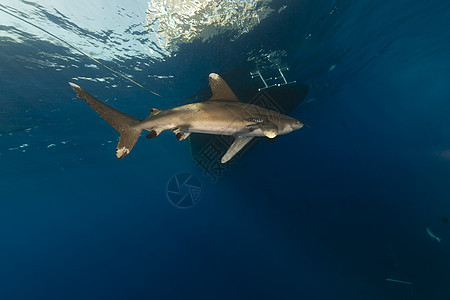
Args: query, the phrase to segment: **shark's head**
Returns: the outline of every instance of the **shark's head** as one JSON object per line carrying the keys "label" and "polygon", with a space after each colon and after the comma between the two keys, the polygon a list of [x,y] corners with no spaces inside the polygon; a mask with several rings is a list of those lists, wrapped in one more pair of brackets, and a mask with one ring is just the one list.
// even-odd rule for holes
{"label": "shark's head", "polygon": [[279,130],[279,134],[286,134],[296,130],[301,129],[304,125],[303,123],[296,119],[284,115],[280,118],[278,126]]}
{"label": "shark's head", "polygon": [[301,129],[304,125],[303,123],[298,120],[294,119],[292,123],[289,125],[291,126],[293,131],[296,130]]}

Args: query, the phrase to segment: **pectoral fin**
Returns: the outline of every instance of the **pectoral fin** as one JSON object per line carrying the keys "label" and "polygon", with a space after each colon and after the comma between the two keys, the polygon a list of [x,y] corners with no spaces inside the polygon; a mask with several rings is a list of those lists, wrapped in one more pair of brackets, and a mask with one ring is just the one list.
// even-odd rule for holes
{"label": "pectoral fin", "polygon": [[247,144],[251,141],[253,137],[243,136],[237,136],[236,135],[235,140],[228,150],[222,158],[220,163],[225,163],[229,161],[232,158]]}
{"label": "pectoral fin", "polygon": [[256,125],[261,129],[261,130],[266,137],[271,138],[275,138],[278,134],[278,128],[275,124],[271,123],[260,123]]}

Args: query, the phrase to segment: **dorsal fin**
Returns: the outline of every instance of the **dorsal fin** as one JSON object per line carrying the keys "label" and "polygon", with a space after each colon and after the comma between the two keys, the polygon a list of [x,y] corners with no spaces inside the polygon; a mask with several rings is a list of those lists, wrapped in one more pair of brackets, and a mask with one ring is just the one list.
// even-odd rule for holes
{"label": "dorsal fin", "polygon": [[234,93],[227,84],[218,74],[212,73],[209,76],[209,81],[213,96],[208,100],[211,101],[217,100],[228,101],[239,101],[239,100]]}

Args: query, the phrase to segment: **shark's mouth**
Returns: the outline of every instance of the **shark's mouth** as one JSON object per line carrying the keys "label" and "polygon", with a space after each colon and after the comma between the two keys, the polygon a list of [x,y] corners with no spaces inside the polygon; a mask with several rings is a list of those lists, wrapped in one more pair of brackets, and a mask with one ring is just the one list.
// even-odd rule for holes
{"label": "shark's mouth", "polygon": [[152,0],[148,3],[148,7],[146,19],[151,40],[158,41],[160,48],[166,49],[169,55],[177,50],[181,43],[187,43],[197,39],[206,41],[226,31],[231,31],[232,40],[248,32],[274,11],[269,5],[272,0],[197,0],[193,1],[181,0]]}

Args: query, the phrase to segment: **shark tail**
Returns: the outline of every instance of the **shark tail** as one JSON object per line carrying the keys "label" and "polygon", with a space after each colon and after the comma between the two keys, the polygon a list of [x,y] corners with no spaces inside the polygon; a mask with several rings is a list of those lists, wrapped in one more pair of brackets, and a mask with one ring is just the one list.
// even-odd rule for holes
{"label": "shark tail", "polygon": [[79,86],[69,82],[70,85],[76,93],[78,98],[84,99],[89,106],[93,109],[114,128],[120,133],[120,138],[116,150],[116,155],[118,159],[125,157],[132,149],[136,143],[142,131],[138,126],[142,121],[119,111],[100,101],[91,95]]}

